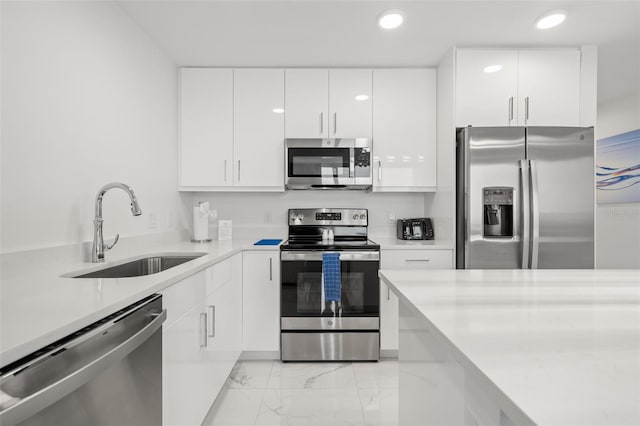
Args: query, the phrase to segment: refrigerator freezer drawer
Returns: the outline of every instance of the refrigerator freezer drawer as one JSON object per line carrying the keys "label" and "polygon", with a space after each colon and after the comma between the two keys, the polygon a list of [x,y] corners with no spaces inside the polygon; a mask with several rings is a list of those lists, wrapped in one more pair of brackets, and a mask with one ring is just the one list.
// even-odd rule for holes
{"label": "refrigerator freezer drawer", "polygon": [[379,331],[373,332],[281,332],[281,361],[378,361],[380,352]]}

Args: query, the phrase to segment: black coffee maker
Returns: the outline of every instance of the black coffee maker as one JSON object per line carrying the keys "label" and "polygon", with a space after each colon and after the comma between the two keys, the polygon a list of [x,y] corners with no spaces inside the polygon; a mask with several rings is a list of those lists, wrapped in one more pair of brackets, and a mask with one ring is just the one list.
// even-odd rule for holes
{"label": "black coffee maker", "polygon": [[401,219],[397,220],[397,238],[404,240],[434,240],[434,234],[432,222],[430,218],[414,218],[412,219]]}

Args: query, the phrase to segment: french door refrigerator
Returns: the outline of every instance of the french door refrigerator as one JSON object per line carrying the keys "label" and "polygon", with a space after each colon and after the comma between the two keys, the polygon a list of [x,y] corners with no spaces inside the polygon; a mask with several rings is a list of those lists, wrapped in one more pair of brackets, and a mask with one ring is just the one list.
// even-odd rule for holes
{"label": "french door refrigerator", "polygon": [[457,130],[457,160],[456,265],[458,269],[588,269],[594,267],[594,128],[561,127],[466,127]]}

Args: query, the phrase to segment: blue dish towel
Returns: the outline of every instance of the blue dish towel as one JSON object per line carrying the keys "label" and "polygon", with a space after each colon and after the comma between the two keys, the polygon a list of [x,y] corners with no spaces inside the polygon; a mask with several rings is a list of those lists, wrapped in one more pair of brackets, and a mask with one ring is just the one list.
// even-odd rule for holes
{"label": "blue dish towel", "polygon": [[253,244],[254,246],[269,245],[276,245],[280,244],[281,241],[282,243],[282,239],[261,239]]}
{"label": "blue dish towel", "polygon": [[340,257],[340,253],[322,253],[322,268],[324,283],[324,288],[325,302],[334,301],[339,302],[341,299],[341,280]]}

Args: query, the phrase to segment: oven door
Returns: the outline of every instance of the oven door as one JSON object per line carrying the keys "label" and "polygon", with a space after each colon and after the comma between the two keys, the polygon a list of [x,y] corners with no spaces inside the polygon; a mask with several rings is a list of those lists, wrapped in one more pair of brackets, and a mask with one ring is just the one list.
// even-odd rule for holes
{"label": "oven door", "polygon": [[[301,324],[302,329],[324,329],[327,325],[332,328],[359,329],[378,329],[379,305],[379,283],[378,279],[379,251],[342,251],[340,257],[341,278],[340,303],[326,302],[324,294],[321,251],[282,251],[281,256],[281,312],[284,328],[291,329],[299,328],[294,325],[287,326],[286,323]],[[328,321],[339,317],[340,321]],[[371,322],[372,326],[362,325]],[[323,317],[326,321],[318,320]],[[365,317],[370,317],[370,321]]]}

